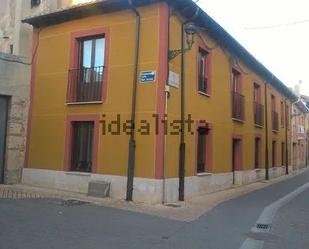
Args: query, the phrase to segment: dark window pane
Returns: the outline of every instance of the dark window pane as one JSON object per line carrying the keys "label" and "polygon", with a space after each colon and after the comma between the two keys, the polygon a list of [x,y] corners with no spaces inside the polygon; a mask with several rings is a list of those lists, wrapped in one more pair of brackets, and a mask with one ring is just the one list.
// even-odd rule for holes
{"label": "dark window pane", "polygon": [[94,122],[73,122],[72,127],[73,128],[72,133],[72,145],[71,170],[81,172],[91,172],[92,166],[93,143],[93,138]]}
{"label": "dark window pane", "polygon": [[197,155],[197,173],[203,173],[205,172],[206,164],[206,143],[207,129],[200,128],[198,131],[198,136]]}

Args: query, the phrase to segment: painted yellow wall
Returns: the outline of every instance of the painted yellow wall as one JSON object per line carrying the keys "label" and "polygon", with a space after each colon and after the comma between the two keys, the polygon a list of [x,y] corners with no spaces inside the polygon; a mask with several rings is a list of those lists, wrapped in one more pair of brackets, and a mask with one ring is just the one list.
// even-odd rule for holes
{"label": "painted yellow wall", "polygon": [[[243,166],[244,170],[250,170],[254,169],[254,140],[257,135],[261,136],[262,140],[261,155],[261,163],[264,168],[265,162],[265,131],[264,127],[260,128],[255,126],[254,122],[253,103],[253,98],[254,82],[261,84],[261,98],[263,106],[265,94],[263,79],[240,61],[238,63],[242,71],[243,91],[245,98],[245,121],[241,123],[232,120],[231,115],[231,66],[239,66],[231,63],[231,55],[222,49],[206,33],[197,35],[196,40],[201,39],[211,51],[211,80],[212,92],[210,96],[201,95],[197,91],[197,60],[198,46],[196,42],[191,51],[187,52],[185,56],[185,96],[186,101],[185,108],[186,115],[191,114],[193,120],[204,120],[213,125],[213,173],[218,173],[231,172],[232,166],[232,135],[239,135],[243,137]],[[179,136],[169,136],[167,143],[166,176],[172,178],[178,176],[178,166]],[[186,132],[186,176],[191,176],[195,175],[196,163],[196,134],[192,135]],[[171,18],[170,30],[170,43],[171,49],[178,49],[181,45],[181,19],[176,15]],[[171,92],[168,104],[168,113],[169,119],[180,118],[180,89],[171,88]],[[277,149],[278,161],[281,166],[281,142],[285,142],[285,129],[280,127],[279,132],[273,132],[269,128],[269,161],[271,164],[271,145],[272,139],[276,139],[278,148]],[[269,106],[268,125],[271,126],[270,101],[271,92],[276,96],[277,104],[277,110],[280,114],[280,101],[286,98],[272,87],[268,92]],[[179,74],[181,73],[180,60],[180,56],[170,63],[170,69]]]}
{"label": "painted yellow wall", "polygon": [[[64,157],[66,129],[66,117],[70,115],[95,114],[99,115],[106,114],[106,121],[114,120],[117,114],[121,114],[122,122],[130,118],[134,55],[135,35],[135,16],[130,10],[85,18],[48,27],[41,30],[39,37],[38,58],[36,75],[28,167],[39,169],[64,170]],[[185,84],[186,114],[191,114],[193,120],[205,120],[213,125],[213,173],[231,172],[232,164],[232,134],[243,136],[243,164],[244,170],[250,170],[254,168],[254,139],[257,134],[261,136],[263,145],[265,141],[265,129],[254,126],[253,107],[253,84],[256,80],[262,86],[262,101],[265,95],[264,88],[264,80],[241,62],[240,66],[243,71],[243,95],[245,95],[245,121],[241,123],[233,121],[231,117],[231,92],[230,88],[231,70],[231,55],[224,51],[209,37],[205,34],[200,34],[200,38],[211,48],[212,58],[212,91],[211,96],[204,96],[197,93],[197,75],[196,71],[197,45],[185,55]],[[69,68],[70,48],[70,36],[72,32],[95,28],[96,27],[106,27],[110,28],[109,67],[109,77],[107,91],[107,100],[101,104],[67,106],[66,101],[67,77]],[[158,70],[159,64],[159,4],[141,8],[142,23],[139,70]],[[103,136],[100,132],[99,142],[98,165],[98,173],[125,176],[127,171],[128,145],[128,135],[115,136],[109,135]],[[152,133],[147,136],[137,135],[136,167],[135,176],[140,177],[155,178],[155,146],[156,136]],[[151,124],[151,128],[155,126],[152,115],[156,113],[157,101],[157,82],[148,84],[138,84],[137,95],[137,120],[148,120]],[[180,140],[179,136],[168,134],[166,142],[165,175],[169,178],[178,177],[179,144]],[[195,175],[196,137],[186,133],[186,175],[191,176]],[[168,121],[180,120],[180,89],[171,87],[168,102]],[[179,17],[173,16],[170,23],[170,49],[180,49],[180,42],[181,27]],[[276,138],[278,147],[277,154],[280,159],[281,152],[281,142],[285,140],[285,130],[282,128],[276,133],[269,130],[269,162],[271,162],[271,140]],[[271,92],[277,96],[277,111],[280,111],[280,101],[285,99],[276,89],[269,87],[268,96],[269,110]],[[180,75],[180,56],[170,63],[170,69]],[[264,166],[264,147],[262,145],[261,159]],[[272,121],[269,113],[268,122],[270,127]]]}
{"label": "painted yellow wall", "polygon": [[[34,102],[30,143],[29,167],[40,169],[64,170],[64,156],[66,129],[66,117],[70,115],[95,114],[100,115],[105,114],[107,122],[116,119],[116,115],[120,113],[122,122],[130,119],[135,40],[135,15],[131,10],[81,19],[52,26],[42,29],[39,36],[38,57],[35,84]],[[105,27],[110,28],[109,67],[107,87],[107,98],[103,104],[76,105],[72,106],[66,105],[66,94],[70,55],[70,38],[72,32],[96,28]],[[139,70],[158,70],[159,4],[139,9],[142,16]],[[127,169],[128,147],[129,135],[114,136],[110,135],[102,136],[100,127],[98,162],[98,173],[117,175],[126,175]],[[137,134],[136,168],[135,175],[140,177],[153,178],[154,174],[155,135],[143,136]],[[146,84],[138,84],[137,95],[137,120],[148,120],[154,125],[153,115],[156,109],[156,88],[157,82]]]}

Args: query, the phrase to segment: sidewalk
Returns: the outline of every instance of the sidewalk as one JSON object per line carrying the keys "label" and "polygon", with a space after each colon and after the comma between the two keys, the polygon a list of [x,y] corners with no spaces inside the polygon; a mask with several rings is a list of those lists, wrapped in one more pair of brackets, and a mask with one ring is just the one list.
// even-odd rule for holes
{"label": "sidewalk", "polygon": [[173,205],[164,205],[160,204],[156,205],[150,205],[142,203],[130,202],[108,198],[103,199],[90,197],[86,195],[69,192],[53,190],[23,185],[0,185],[0,199],[6,198],[13,199],[35,199],[42,198],[68,200],[78,200],[88,202],[94,205],[121,209],[130,211],[143,213],[162,217],[180,221],[192,221],[196,219],[206,212],[223,202],[251,192],[268,186],[295,176],[309,169],[305,168],[296,172],[292,172],[289,176],[283,176],[266,182],[266,181],[257,182],[249,185],[237,186],[233,188],[218,192],[206,194],[201,196],[186,200],[186,202],[173,203]]}

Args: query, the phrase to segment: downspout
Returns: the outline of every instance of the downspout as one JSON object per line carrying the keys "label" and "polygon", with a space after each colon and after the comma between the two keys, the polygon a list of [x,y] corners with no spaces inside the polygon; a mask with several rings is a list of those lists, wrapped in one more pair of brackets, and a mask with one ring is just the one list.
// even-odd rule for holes
{"label": "downspout", "polygon": [[265,82],[265,180],[269,180],[269,153],[268,136],[269,135],[268,132],[268,100],[267,86],[267,82]]}
{"label": "downspout", "polygon": [[134,69],[134,73],[132,85],[132,98],[131,115],[132,129],[130,135],[128,149],[129,153],[128,160],[127,183],[126,201],[133,201],[133,193],[134,177],[135,165],[136,143],[135,136],[136,124],[135,126],[136,120],[136,103],[138,75],[139,54],[140,40],[140,33],[141,19],[140,14],[137,9],[133,5],[132,0],[128,0],[129,5],[130,5],[132,10],[136,16],[136,27],[135,46]]}
{"label": "downspout", "polygon": [[[297,100],[291,104],[291,108],[290,112],[291,116],[291,129],[292,135],[291,135],[293,139],[293,124],[294,116],[293,112],[294,108],[293,108],[297,103],[301,101],[301,100],[299,97],[298,100]],[[292,138],[291,147],[291,153],[293,153],[292,160],[293,160],[292,162],[293,170],[294,170],[298,167],[297,164],[298,162],[296,158],[296,164],[295,161],[295,157],[293,151],[294,151],[293,148],[293,140]]]}
{"label": "downspout", "polygon": [[289,119],[288,114],[290,112],[286,111],[288,110],[287,102],[285,99],[285,138],[286,142],[285,149],[286,150],[285,155],[286,159],[285,157],[286,169],[286,175],[290,174],[289,173],[289,165],[288,161],[289,163],[288,150],[288,145],[289,147],[288,142],[288,117]]}
{"label": "downspout", "polygon": [[[185,62],[184,57],[184,53],[181,53],[181,129],[179,155],[179,201],[184,201],[185,183],[185,153],[186,149],[185,138],[185,87],[184,82],[185,84],[185,77],[184,68]],[[186,21],[187,22],[182,23],[181,30],[181,50],[184,51],[184,26],[189,22],[197,18],[200,10],[198,6],[193,17]]]}
{"label": "downspout", "polygon": [[[166,135],[164,131],[164,146],[163,163],[163,167],[162,186],[162,204],[165,204],[166,198],[166,169],[167,161],[166,163],[167,147],[167,133]],[[169,89],[169,77],[170,65],[168,60],[167,67],[167,78],[166,76],[167,81],[165,87],[165,118],[169,117],[168,116],[168,107]],[[167,45],[168,43],[167,50],[167,54],[168,54],[170,46],[170,8],[168,4],[168,21],[167,25],[168,33],[168,38]],[[167,58],[166,58],[167,60],[169,59]]]}

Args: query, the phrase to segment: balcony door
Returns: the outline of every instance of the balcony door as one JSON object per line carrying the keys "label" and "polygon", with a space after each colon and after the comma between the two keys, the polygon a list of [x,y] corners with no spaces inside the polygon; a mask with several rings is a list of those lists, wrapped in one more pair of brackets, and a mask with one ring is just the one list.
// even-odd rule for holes
{"label": "balcony door", "polygon": [[0,184],[3,183],[4,179],[5,158],[6,136],[7,125],[8,105],[8,98],[3,96],[0,96]]}
{"label": "balcony door", "polygon": [[77,85],[77,91],[76,95],[78,102],[85,102],[100,101],[102,97],[102,87],[104,67],[105,55],[105,38],[101,36],[95,37],[87,38],[80,40],[79,66],[77,76],[78,76]]}

